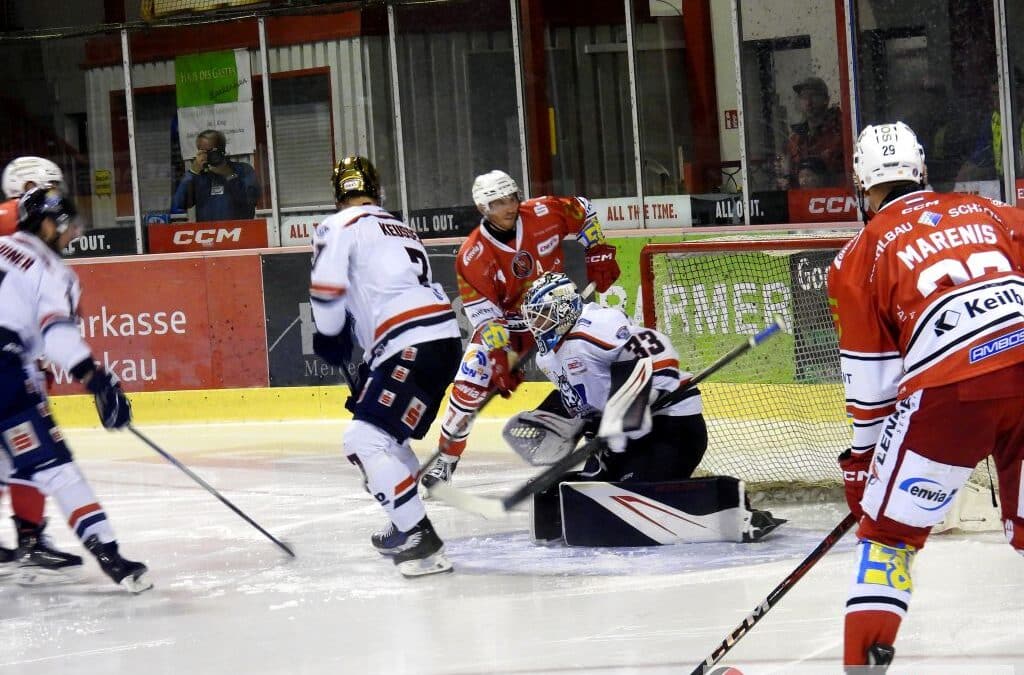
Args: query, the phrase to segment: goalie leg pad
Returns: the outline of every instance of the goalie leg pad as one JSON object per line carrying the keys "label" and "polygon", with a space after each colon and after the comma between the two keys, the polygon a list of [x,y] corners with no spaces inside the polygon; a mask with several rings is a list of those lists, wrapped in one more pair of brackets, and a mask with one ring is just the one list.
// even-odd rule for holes
{"label": "goalie leg pad", "polygon": [[570,546],[644,546],[664,544],[728,541],[742,542],[749,525],[750,513],[745,507],[745,489],[742,481],[728,476],[649,483],[565,482],[560,485],[562,524],[565,541]]}

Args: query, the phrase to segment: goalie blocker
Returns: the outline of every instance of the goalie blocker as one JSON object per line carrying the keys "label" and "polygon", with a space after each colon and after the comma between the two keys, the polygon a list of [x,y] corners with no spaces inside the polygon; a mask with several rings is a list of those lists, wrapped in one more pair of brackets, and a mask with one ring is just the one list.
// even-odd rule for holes
{"label": "goalie blocker", "polygon": [[569,546],[593,546],[626,547],[683,543],[726,542],[756,542],[787,521],[772,517],[768,512],[748,509],[743,481],[731,477],[719,476],[687,480],[656,482],[592,482],[567,480],[534,496],[531,508],[531,532],[535,541],[546,542],[561,539]]}

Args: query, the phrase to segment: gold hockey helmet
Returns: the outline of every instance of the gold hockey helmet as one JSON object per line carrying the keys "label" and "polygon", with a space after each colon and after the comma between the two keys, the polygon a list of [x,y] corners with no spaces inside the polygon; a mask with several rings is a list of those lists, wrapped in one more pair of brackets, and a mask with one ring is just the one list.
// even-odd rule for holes
{"label": "gold hockey helmet", "polygon": [[333,171],[332,184],[336,201],[341,202],[355,196],[365,195],[379,202],[380,197],[380,181],[376,170],[370,160],[363,156],[353,155],[344,158],[338,162]]}

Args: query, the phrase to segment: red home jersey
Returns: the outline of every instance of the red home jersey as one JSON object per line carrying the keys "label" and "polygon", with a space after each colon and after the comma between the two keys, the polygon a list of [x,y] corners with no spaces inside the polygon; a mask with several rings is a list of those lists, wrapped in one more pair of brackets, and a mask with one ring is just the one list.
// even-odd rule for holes
{"label": "red home jersey", "polygon": [[1021,235],[1024,231],[1024,212],[977,196],[917,191],[888,203],[835,258],[828,275],[829,300],[837,327],[847,409],[854,422],[854,451],[865,451],[875,444],[884,418],[893,411],[896,400],[903,399],[915,391],[971,378],[1024,360],[1024,281]]}
{"label": "red home jersey", "polygon": [[18,218],[18,206],[19,200],[18,198],[0,202],[0,236],[13,234],[17,230]]}
{"label": "red home jersey", "polygon": [[456,270],[460,293],[466,315],[474,328],[487,321],[507,318],[516,314],[523,295],[531,283],[545,272],[563,270],[564,265],[561,241],[566,236],[579,235],[587,216],[584,208],[575,198],[545,196],[525,201],[520,205],[515,239],[507,244],[499,242],[481,225],[474,230],[460,247],[456,262]]}

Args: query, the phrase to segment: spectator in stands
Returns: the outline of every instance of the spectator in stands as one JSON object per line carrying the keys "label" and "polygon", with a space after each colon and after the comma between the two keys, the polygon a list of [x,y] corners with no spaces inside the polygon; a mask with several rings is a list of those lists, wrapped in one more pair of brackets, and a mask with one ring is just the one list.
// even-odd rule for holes
{"label": "spectator in stands", "polygon": [[226,155],[226,137],[222,132],[215,130],[205,130],[196,137],[197,153],[177,188],[172,203],[172,211],[181,212],[194,206],[196,211],[196,221],[210,221],[252,219],[255,214],[255,207],[260,191],[254,168],[248,164],[229,160]]}
{"label": "spectator in stands", "polygon": [[827,168],[824,162],[818,157],[809,157],[801,160],[797,168],[797,183],[800,188],[814,188],[827,187],[829,184],[829,177]]}
{"label": "spectator in stands", "polygon": [[800,107],[805,117],[804,121],[791,125],[792,132],[786,146],[786,158],[788,162],[788,176],[781,176],[789,187],[801,186],[799,176],[801,164],[810,159],[819,160],[825,169],[819,187],[841,186],[844,181],[845,164],[842,117],[839,107],[829,105],[829,91],[824,81],[817,77],[808,77],[794,85],[793,89],[797,94]]}

